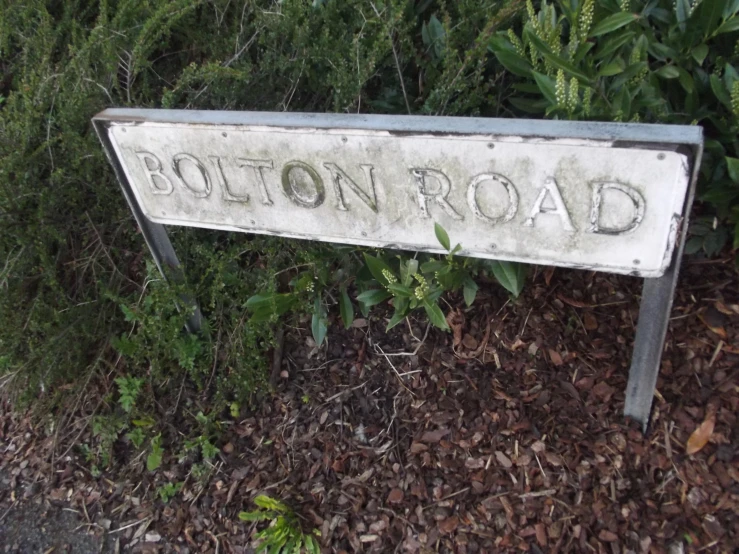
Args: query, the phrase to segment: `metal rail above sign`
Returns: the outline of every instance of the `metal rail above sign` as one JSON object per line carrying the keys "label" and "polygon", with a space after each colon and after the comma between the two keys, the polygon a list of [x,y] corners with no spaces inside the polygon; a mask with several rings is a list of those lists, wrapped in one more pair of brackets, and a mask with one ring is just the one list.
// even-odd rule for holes
{"label": "metal rail above sign", "polygon": [[[700,127],[433,117],[109,109],[94,117],[95,126],[159,267],[179,265],[162,225],[182,225],[418,251],[440,252],[432,226],[437,221],[462,248],[460,255],[605,271],[647,277],[633,363],[652,367],[645,383],[643,370],[631,368],[626,413],[647,424],[693,190],[693,177],[703,147]],[[666,288],[659,305],[651,306],[646,294],[650,282]],[[639,346],[645,328],[656,329],[652,345]]]}

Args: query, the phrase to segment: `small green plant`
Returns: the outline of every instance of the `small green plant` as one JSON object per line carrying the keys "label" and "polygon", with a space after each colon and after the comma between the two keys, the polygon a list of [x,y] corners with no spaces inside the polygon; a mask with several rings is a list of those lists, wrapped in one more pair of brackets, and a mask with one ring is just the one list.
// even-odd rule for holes
{"label": "small green plant", "polygon": [[309,554],[320,554],[320,547],[315,536],[320,536],[320,532],[316,529],[309,533],[304,533],[297,516],[291,508],[279,501],[264,495],[258,495],[253,502],[261,509],[249,512],[239,512],[239,518],[243,521],[257,522],[270,521],[269,526],[257,533],[255,539],[259,542],[257,553],[266,551],[277,554],[294,554],[305,551]]}
{"label": "small green plant", "polygon": [[183,482],[178,482],[174,483],[170,482],[157,488],[157,493],[160,498],[165,504],[169,502],[182,488],[184,484]]}
{"label": "small green plant", "polygon": [[148,471],[153,471],[159,468],[161,464],[164,451],[161,445],[161,433],[152,438],[151,443],[151,448],[149,453],[147,457],[147,461],[146,463]]}
{"label": "small green plant", "polygon": [[[466,306],[472,306],[479,289],[474,277],[487,267],[510,294],[518,297],[523,287],[527,266],[511,262],[485,262],[472,258],[455,256],[463,249],[460,244],[452,247],[448,232],[436,222],[434,232],[439,243],[447,253],[441,257],[428,254],[384,251],[373,255],[364,251],[361,258],[353,251],[341,261],[341,268],[332,274],[324,268],[316,277],[313,269],[302,272],[290,282],[292,290],[286,293],[262,293],[251,297],[246,304],[252,312],[252,318],[259,321],[277,317],[291,310],[303,308],[312,311],[312,329],[315,342],[320,345],[325,337],[328,326],[327,299],[334,296],[333,291],[337,291],[339,315],[345,327],[350,328],[355,316],[355,301],[362,315],[367,316],[371,307],[391,302],[394,312],[387,326],[387,331],[399,324],[414,310],[422,308],[431,324],[443,330],[448,330],[448,324],[439,303],[442,293],[461,290]],[[357,293],[353,303],[348,291],[351,283]],[[306,293],[313,299],[309,302],[304,301]]]}
{"label": "small green plant", "polygon": [[136,378],[128,376],[125,376],[114,379],[119,389],[119,398],[118,403],[126,413],[131,413],[135,405],[136,400],[141,390],[144,381],[140,378]]}

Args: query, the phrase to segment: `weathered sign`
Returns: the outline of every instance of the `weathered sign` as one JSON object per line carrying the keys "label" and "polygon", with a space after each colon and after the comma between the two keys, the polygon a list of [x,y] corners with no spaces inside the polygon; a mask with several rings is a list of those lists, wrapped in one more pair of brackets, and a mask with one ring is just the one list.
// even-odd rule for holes
{"label": "weathered sign", "polygon": [[[582,268],[644,276],[645,280],[623,412],[647,427],[662,354],[703,144],[700,127],[460,118],[111,109],[94,117],[95,127],[158,267],[177,270],[179,263],[163,224],[185,225],[374,246],[437,252],[433,222],[440,223],[465,255]],[[196,309],[187,326],[192,330],[200,329],[200,312]]]}
{"label": "weathered sign", "polygon": [[277,235],[409,250],[440,251],[433,230],[433,221],[439,222],[462,248],[461,255],[584,268],[654,277],[662,274],[670,262],[690,175],[686,155],[665,149],[618,147],[611,141],[573,139],[543,140],[538,137],[432,133],[411,134],[369,129],[325,129],[254,125],[208,125],[147,122],[113,122],[108,129],[110,140],[144,214],[154,222]]}

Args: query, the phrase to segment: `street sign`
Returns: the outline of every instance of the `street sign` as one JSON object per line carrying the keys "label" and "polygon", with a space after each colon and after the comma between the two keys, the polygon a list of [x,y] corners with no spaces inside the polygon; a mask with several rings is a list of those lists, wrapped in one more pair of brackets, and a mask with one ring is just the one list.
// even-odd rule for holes
{"label": "street sign", "polygon": [[215,124],[112,121],[106,131],[139,205],[148,219],[155,222],[409,250],[440,252],[432,226],[437,221],[462,248],[460,255],[572,267],[652,277],[661,276],[670,263],[690,176],[687,155],[665,148],[615,146],[612,140],[558,139],[486,133],[400,133],[377,129],[289,127],[254,124]]}
{"label": "street sign", "polygon": [[[95,116],[93,123],[159,269],[175,277],[182,270],[163,225],[183,225],[399,249],[440,252],[433,225],[439,223],[462,249],[460,255],[623,273],[645,278],[623,413],[647,427],[671,310],[703,146],[702,128],[689,126],[439,117],[110,109]],[[197,306],[187,325],[192,332],[200,329],[201,317]]]}

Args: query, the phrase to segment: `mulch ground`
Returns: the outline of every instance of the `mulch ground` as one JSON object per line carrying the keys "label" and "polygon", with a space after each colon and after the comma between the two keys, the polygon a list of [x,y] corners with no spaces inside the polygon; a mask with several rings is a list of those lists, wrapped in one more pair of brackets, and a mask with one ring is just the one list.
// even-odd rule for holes
{"label": "mulch ground", "polygon": [[[325,348],[315,349],[307,324],[287,330],[277,391],[252,414],[224,426],[218,455],[205,476],[193,476],[192,461],[167,454],[159,471],[147,473],[143,456],[131,457],[95,479],[73,445],[85,436],[38,424],[4,406],[0,427],[0,473],[8,485],[0,514],[15,501],[76,510],[85,530],[106,537],[113,549],[138,552],[250,553],[255,525],[238,520],[238,511],[252,508],[255,495],[268,494],[293,506],[307,529],[319,528],[324,552],[575,552],[622,553],[734,552],[739,542],[739,284],[733,262],[687,262],[675,302],[649,433],[644,437],[636,424],[624,421],[622,412],[641,284],[637,279],[576,271],[538,269],[519,300],[510,300],[498,286],[483,287],[472,309],[465,309],[460,299],[445,307],[453,334],[427,328],[420,318],[385,334],[382,313],[356,323],[349,331],[333,325]],[[183,489],[166,505],[156,496],[157,485],[184,481]],[[80,405],[79,422],[84,421],[95,401]],[[187,405],[188,390],[177,403]]]}

